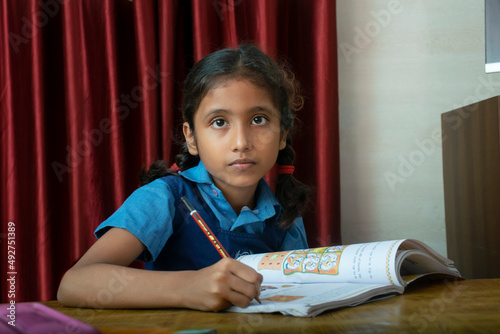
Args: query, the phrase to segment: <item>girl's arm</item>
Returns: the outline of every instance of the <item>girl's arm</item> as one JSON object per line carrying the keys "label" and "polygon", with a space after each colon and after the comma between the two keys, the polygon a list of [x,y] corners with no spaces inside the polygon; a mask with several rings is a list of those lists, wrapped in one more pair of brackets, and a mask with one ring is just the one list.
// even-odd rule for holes
{"label": "girl's arm", "polygon": [[122,228],[110,228],[62,278],[57,295],[58,299],[64,306],[106,308],[152,308],[175,307],[212,311],[218,311],[232,305],[247,307],[252,299],[259,295],[262,276],[251,268],[233,259],[224,259],[211,266],[195,271],[153,271],[126,267],[144,251],[144,246],[133,234]]}

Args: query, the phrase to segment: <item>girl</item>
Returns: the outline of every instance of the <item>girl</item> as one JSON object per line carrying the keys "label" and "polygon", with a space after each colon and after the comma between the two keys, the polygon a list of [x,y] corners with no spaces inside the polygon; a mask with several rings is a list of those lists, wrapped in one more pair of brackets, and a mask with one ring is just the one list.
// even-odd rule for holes
{"label": "girl", "polygon": [[[143,186],[134,192],[117,211],[97,228],[96,235],[99,239],[63,277],[58,292],[58,300],[65,306],[123,308],[181,307],[193,309],[219,311],[231,305],[245,307],[260,294],[261,275],[249,267],[233,259],[243,254],[307,248],[307,244],[301,214],[305,206],[309,189],[292,177],[294,156],[290,134],[294,120],[294,111],[302,107],[302,99],[297,93],[296,81],[255,46],[243,45],[236,49],[224,49],[208,55],[194,66],[185,80],[183,103],[183,131],[186,142],[171,169],[166,168],[163,161],[151,165],[149,172],[142,175]],[[232,258],[222,258],[179,199],[184,196],[194,206]],[[263,178],[277,162],[280,175],[277,182],[276,196]],[[136,259],[146,261],[146,270],[127,267]]]}

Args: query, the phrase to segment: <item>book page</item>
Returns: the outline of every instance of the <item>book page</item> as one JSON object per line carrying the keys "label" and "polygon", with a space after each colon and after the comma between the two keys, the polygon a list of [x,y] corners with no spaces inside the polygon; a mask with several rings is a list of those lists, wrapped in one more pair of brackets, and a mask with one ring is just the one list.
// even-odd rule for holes
{"label": "book page", "polygon": [[254,313],[265,313],[280,312],[287,315],[302,316],[314,316],[326,310],[357,305],[377,296],[391,294],[402,293],[402,288],[395,286],[390,286],[379,284],[373,284],[335,283],[327,284],[323,283],[297,284],[265,284],[261,286],[262,290],[260,297],[262,305],[253,300],[247,308],[242,308],[234,306],[230,307],[226,311],[231,312]]}
{"label": "book page", "polygon": [[412,249],[412,250],[399,251],[402,253],[398,254],[400,271],[402,278],[407,284],[423,276],[432,275],[439,273],[456,277],[461,277],[459,271],[454,267],[438,261],[435,261],[435,257],[428,253],[424,253],[419,250]]}
{"label": "book page", "polygon": [[410,250],[414,249],[416,250],[420,250],[430,255],[431,257],[445,265],[451,267],[453,267],[454,263],[454,261],[443,256],[424,243],[418,240],[412,239],[407,239],[399,246],[400,250]]}
{"label": "book page", "polygon": [[264,276],[264,283],[287,282],[302,283],[340,282],[401,285],[394,264],[397,251],[399,246],[404,240],[387,241],[317,248],[284,252],[249,255],[242,256],[238,260],[252,267]]}

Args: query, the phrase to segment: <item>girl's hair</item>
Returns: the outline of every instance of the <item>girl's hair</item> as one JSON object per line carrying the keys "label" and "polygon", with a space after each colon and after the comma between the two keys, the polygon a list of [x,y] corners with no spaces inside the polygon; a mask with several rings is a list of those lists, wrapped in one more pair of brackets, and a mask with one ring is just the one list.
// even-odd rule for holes
{"label": "girl's hair", "polygon": [[[293,74],[284,67],[277,64],[255,46],[249,45],[241,45],[236,49],[223,49],[207,55],[194,66],[189,73],[184,84],[182,107],[183,118],[195,133],[194,115],[202,100],[210,90],[232,79],[245,79],[260,87],[264,88],[271,94],[273,101],[280,112],[281,116],[280,126],[282,131],[287,129],[286,147],[278,152],[277,163],[281,165],[294,165],[295,153],[291,145],[292,141],[290,132],[293,128],[295,117],[294,112],[302,108],[303,100],[298,91],[298,84]],[[296,180],[291,174],[280,174],[276,184],[276,196],[283,208],[283,214],[279,225],[285,229],[289,228],[296,217],[301,215],[308,201],[309,187]],[[144,169],[141,173],[141,184],[145,184],[163,176],[177,173],[169,169],[164,161],[160,160],[152,164],[147,173]],[[190,155],[185,141],[180,152],[176,157],[176,163],[181,170],[185,170],[195,166],[199,163],[199,156]]]}

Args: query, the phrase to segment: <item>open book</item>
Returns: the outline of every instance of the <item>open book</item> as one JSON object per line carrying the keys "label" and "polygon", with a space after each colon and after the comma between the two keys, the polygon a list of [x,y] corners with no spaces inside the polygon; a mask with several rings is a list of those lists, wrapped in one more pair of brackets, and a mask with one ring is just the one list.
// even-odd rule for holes
{"label": "open book", "polygon": [[453,261],[443,257],[422,242],[411,239],[376,242],[261,254],[245,255],[238,258],[238,260],[254,268],[265,277],[261,286],[260,304],[254,300],[247,308],[231,307],[226,310],[230,312],[257,313],[280,312],[285,315],[304,316],[315,316],[326,310],[357,305],[368,301],[403,293],[406,285],[420,277],[431,275],[457,278],[461,278],[460,273],[453,265]]}

